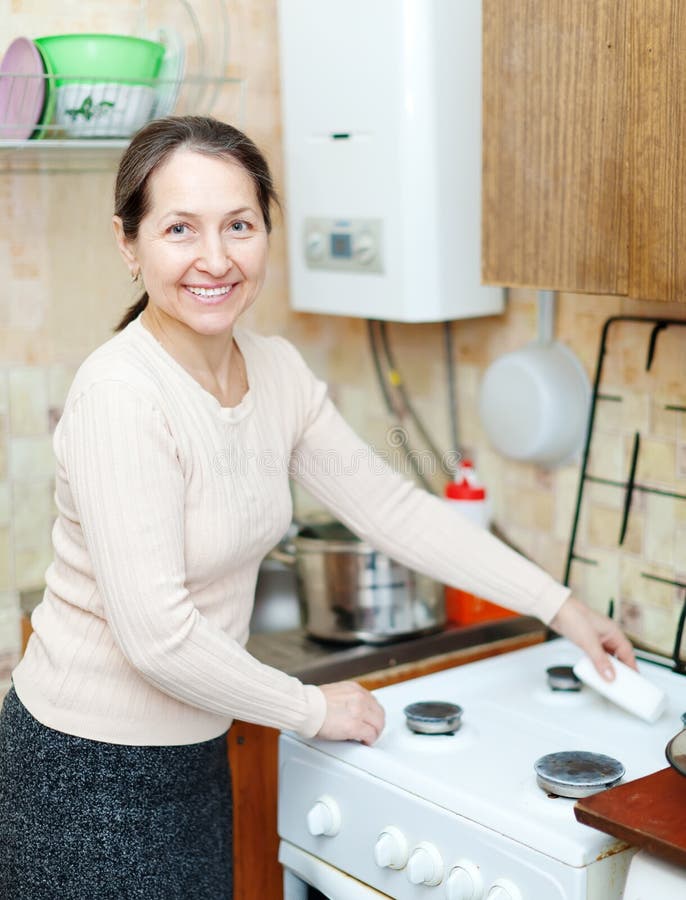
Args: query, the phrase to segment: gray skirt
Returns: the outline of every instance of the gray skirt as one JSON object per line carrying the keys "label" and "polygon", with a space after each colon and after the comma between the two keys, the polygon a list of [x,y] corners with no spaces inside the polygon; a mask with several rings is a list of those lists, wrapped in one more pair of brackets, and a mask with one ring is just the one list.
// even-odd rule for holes
{"label": "gray skirt", "polygon": [[134,746],[110,744],[67,735],[44,726],[30,715],[11,687],[0,713],[0,899],[8,900],[220,900],[232,898],[232,871],[231,788],[226,749],[226,735],[206,742],[175,746]]}

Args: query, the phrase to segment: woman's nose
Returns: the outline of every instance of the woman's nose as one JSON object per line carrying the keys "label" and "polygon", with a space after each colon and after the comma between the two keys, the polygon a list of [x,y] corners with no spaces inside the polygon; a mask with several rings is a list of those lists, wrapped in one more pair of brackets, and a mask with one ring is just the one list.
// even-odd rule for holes
{"label": "woman's nose", "polygon": [[224,274],[233,264],[228,249],[219,236],[209,236],[204,239],[196,265],[200,269],[216,276]]}

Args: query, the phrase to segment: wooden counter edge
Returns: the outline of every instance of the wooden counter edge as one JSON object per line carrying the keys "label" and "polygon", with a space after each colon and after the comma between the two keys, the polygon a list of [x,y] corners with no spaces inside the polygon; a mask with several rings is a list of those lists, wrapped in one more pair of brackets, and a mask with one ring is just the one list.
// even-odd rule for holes
{"label": "wooden counter edge", "polygon": [[594,828],[678,866],[686,866],[686,779],[671,768],[667,767],[649,775],[617,786],[578,801],[573,808],[577,821]]}

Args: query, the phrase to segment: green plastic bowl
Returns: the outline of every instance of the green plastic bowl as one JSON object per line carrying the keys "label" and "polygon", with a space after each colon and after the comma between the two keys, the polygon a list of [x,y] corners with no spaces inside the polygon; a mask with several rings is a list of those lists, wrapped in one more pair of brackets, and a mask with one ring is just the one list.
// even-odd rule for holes
{"label": "green plastic bowl", "polygon": [[164,44],[131,36],[104,33],[100,34],[72,34],[38,37],[34,41],[49,60],[56,75],[56,85],[92,82],[102,82],[149,83],[157,77],[164,54]]}

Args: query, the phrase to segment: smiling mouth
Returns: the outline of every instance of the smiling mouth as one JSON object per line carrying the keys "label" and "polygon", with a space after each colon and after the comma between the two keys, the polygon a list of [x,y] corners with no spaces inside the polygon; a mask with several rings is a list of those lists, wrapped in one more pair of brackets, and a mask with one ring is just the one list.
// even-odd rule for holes
{"label": "smiling mouth", "polygon": [[215,288],[209,288],[186,286],[186,289],[195,296],[202,299],[216,300],[224,297],[230,293],[233,287],[233,285],[224,286]]}

